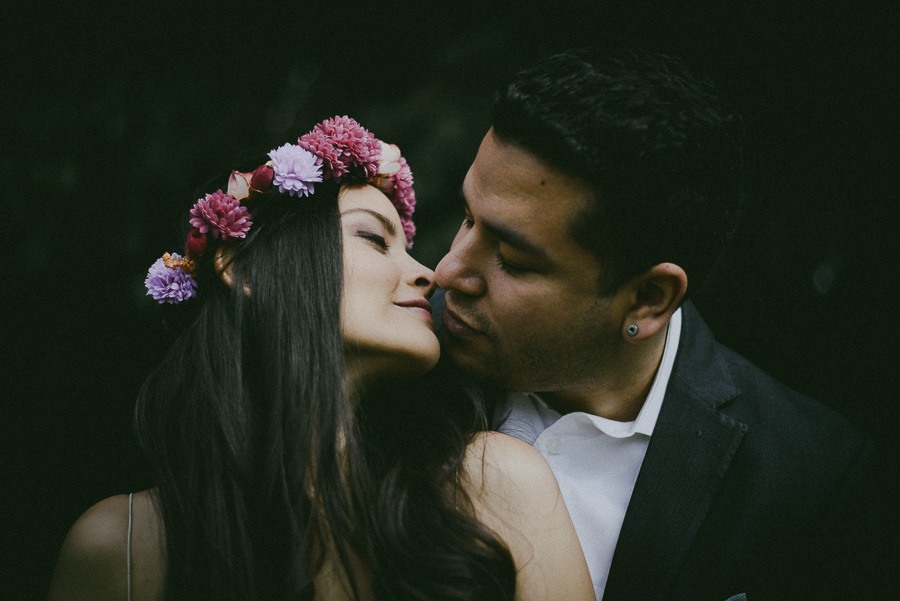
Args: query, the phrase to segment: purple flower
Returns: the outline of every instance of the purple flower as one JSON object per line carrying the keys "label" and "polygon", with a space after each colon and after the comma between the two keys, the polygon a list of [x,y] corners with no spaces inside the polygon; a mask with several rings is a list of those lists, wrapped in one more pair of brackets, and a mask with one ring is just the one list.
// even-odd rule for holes
{"label": "purple flower", "polygon": [[269,152],[274,172],[273,183],[278,186],[280,192],[298,196],[307,196],[314,192],[314,183],[322,181],[322,171],[321,166],[317,164],[317,156],[298,145],[286,144]]}
{"label": "purple flower", "polygon": [[190,212],[191,218],[189,223],[201,233],[211,232],[214,238],[220,237],[224,240],[231,238],[244,238],[251,225],[250,215],[246,207],[240,205],[240,201],[225,193],[221,189],[212,194],[207,194],[204,199],[199,199]]}
{"label": "purple flower", "polygon": [[188,269],[190,262],[186,261],[179,255],[175,253],[166,253],[163,257],[157,260],[149,269],[145,282],[148,291],[147,293],[160,303],[176,304],[193,297],[197,295],[196,282]]}

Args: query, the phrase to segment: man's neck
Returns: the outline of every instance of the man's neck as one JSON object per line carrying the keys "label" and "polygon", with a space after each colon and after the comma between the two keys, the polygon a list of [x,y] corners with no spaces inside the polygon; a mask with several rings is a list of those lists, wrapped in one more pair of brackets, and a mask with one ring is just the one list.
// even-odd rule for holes
{"label": "man's neck", "polygon": [[666,328],[657,335],[639,344],[626,344],[616,360],[605,367],[603,377],[593,386],[576,390],[555,391],[541,393],[541,397],[555,410],[562,414],[579,411],[616,421],[627,422],[635,420],[640,412],[651,388],[664,351],[666,338]]}

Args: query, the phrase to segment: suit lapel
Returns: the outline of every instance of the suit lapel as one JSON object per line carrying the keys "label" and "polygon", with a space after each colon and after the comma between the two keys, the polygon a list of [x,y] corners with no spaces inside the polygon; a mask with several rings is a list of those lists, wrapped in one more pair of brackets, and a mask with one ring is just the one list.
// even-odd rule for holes
{"label": "suit lapel", "polygon": [[711,334],[694,308],[689,304],[684,306],[681,341],[662,407],[628,507],[615,552],[604,596],[605,601],[665,599],[683,558],[706,516],[719,485],[740,442],[747,426],[718,411],[718,407],[739,393]]}

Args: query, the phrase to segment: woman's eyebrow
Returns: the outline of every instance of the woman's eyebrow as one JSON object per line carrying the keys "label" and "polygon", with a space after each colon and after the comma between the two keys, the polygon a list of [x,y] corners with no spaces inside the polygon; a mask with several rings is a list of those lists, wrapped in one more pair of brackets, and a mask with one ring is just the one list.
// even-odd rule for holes
{"label": "woman's eyebrow", "polygon": [[362,208],[353,208],[341,213],[341,216],[358,212],[368,213],[379,221],[391,237],[395,237],[397,234],[397,229],[393,222],[381,213],[370,209]]}

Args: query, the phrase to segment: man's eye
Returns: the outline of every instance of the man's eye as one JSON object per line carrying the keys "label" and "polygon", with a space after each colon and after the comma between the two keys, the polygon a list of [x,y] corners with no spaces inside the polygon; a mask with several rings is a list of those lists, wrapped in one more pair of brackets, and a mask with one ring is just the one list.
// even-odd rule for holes
{"label": "man's eye", "polygon": [[372,242],[384,250],[388,250],[388,244],[386,240],[383,236],[370,232],[361,230],[356,233],[361,237]]}
{"label": "man's eye", "polygon": [[467,229],[471,229],[474,225],[474,220],[473,220],[467,215],[466,215],[463,220],[462,227],[463,227]]}
{"label": "man's eye", "polygon": [[508,273],[515,275],[519,275],[531,272],[532,270],[529,268],[517,266],[506,261],[502,255],[498,254],[497,259],[498,265],[500,269]]}

